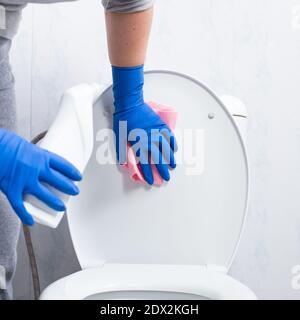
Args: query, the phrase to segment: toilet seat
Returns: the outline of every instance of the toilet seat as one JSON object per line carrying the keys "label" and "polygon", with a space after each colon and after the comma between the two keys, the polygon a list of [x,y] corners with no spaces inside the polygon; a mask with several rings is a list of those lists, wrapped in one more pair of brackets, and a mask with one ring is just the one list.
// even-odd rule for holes
{"label": "toilet seat", "polygon": [[[109,153],[114,154],[114,143],[113,139],[106,145],[107,139],[103,135],[111,126],[113,98],[111,86],[103,92],[94,107],[94,149],[80,185],[80,195],[69,200],[67,215],[71,237],[78,260],[83,269],[98,266],[104,263],[137,264],[215,265],[228,270],[234,257],[242,231],[246,215],[248,202],[249,178],[247,156],[242,136],[233,116],[240,113],[236,110],[230,112],[215,94],[198,81],[178,73],[159,71],[145,73],[144,95],[147,102],[152,96],[164,105],[171,106],[178,112],[176,134],[179,146],[183,148],[176,153],[177,169],[171,172],[171,181],[159,188],[140,185],[130,180],[127,174],[114,164],[105,162],[100,152],[108,146]],[[239,121],[246,121],[244,117],[238,116]],[[196,158],[198,163],[192,163]]]}
{"label": "toilet seat", "polygon": [[197,295],[211,299],[224,300],[252,300],[256,299],[255,294],[247,287],[223,272],[215,271],[203,266],[154,265],[124,264],[104,264],[102,267],[92,268],[80,271],[55,282],[48,287],[42,294],[40,299],[49,300],[82,300],[92,295],[110,292],[125,291],[148,291],[177,292]]}
{"label": "toilet seat", "polygon": [[[200,166],[198,174],[191,174],[189,161],[182,161],[172,173],[172,180],[159,188],[152,188],[135,184],[114,164],[99,164],[98,152],[106,141],[102,139],[101,133],[111,127],[111,108],[113,104],[112,87],[108,87],[103,93],[94,107],[94,150],[80,185],[81,193],[70,200],[67,214],[70,232],[76,254],[83,271],[68,276],[50,285],[41,295],[41,299],[84,299],[90,296],[107,292],[130,291],[151,291],[187,293],[215,299],[255,299],[254,293],[246,287],[226,274],[232,264],[241,236],[247,211],[249,184],[248,160],[242,134],[247,118],[243,106],[235,101],[229,101],[227,106],[228,97],[221,100],[205,86],[196,80],[178,73],[166,71],[152,71],[145,74],[145,98],[147,102],[154,98],[162,104],[171,106],[178,112],[177,139],[182,132],[181,138],[185,141],[185,134],[192,133],[200,158]],[[109,145],[113,153],[115,146]]]}

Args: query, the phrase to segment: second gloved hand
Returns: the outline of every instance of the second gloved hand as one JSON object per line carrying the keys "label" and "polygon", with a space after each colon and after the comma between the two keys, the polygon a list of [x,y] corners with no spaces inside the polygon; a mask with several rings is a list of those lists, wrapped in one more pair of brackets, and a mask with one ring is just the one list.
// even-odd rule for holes
{"label": "second gloved hand", "polygon": [[[151,166],[151,161],[155,164],[160,175],[165,181],[170,180],[169,167],[176,168],[174,153],[177,149],[175,136],[165,122],[153,111],[151,107],[144,102],[143,94],[144,76],[144,69],[142,65],[135,67],[113,67],[113,88],[115,103],[115,111],[113,121],[113,126],[116,137],[116,149],[118,159],[121,164],[125,162],[127,143],[131,144],[135,152],[139,157],[139,163],[143,175],[148,184],[152,185],[154,181]],[[136,141],[131,141],[130,137],[134,139],[136,137]],[[134,149],[138,145],[138,150]]]}
{"label": "second gloved hand", "polygon": [[4,129],[0,129],[0,190],[5,194],[11,205],[23,223],[29,225],[33,225],[34,221],[31,215],[26,210],[23,203],[23,199],[26,194],[30,194],[37,198],[56,211],[65,211],[65,205],[61,200],[41,183],[45,183],[68,195],[77,195],[80,189],[72,182],[81,180],[81,174],[74,166],[64,159],[57,155],[43,149],[27,141],[15,134]]}

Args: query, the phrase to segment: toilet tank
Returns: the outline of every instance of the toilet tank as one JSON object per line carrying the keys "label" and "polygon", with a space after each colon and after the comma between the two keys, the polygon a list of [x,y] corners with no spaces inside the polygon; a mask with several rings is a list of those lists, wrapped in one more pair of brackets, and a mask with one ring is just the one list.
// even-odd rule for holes
{"label": "toilet tank", "polygon": [[108,160],[114,153],[114,145],[109,138],[103,138],[106,130],[112,128],[111,117],[113,101],[111,86],[103,93],[94,107],[94,151],[80,185],[81,195],[71,199],[67,214],[73,243],[81,266],[85,268],[102,265],[107,262],[112,263],[207,265],[226,271],[230,267],[241,236],[247,210],[249,178],[247,156],[242,135],[246,134],[243,128],[246,120],[246,113],[237,112],[237,101],[233,99],[219,99],[213,92],[200,82],[183,74],[166,71],[152,71],[145,74],[145,99],[155,101],[172,107],[179,113],[176,134],[180,148],[176,156],[178,164],[176,170],[171,172],[171,181],[160,187],[151,187],[131,181],[127,174],[115,164],[99,161],[99,156],[106,143]]}

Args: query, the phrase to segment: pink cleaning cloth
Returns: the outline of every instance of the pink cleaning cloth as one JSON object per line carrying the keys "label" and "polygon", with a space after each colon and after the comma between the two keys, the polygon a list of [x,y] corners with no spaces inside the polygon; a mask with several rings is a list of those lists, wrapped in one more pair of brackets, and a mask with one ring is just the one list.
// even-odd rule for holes
{"label": "pink cleaning cloth", "polygon": [[[161,105],[154,102],[146,102],[160,117],[169,127],[173,131],[175,129],[177,118],[177,112],[172,108],[168,106]],[[127,163],[121,166],[129,173],[132,180],[136,182],[146,183],[141,172],[139,164],[137,164],[134,152],[131,146],[129,144],[127,147]],[[151,164],[154,181],[154,185],[160,186],[163,184],[163,180],[157,170],[156,166],[153,164]]]}

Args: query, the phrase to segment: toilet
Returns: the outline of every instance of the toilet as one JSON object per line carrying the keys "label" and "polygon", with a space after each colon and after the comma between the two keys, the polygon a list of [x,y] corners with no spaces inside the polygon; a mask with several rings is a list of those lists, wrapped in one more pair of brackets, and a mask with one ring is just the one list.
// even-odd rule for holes
{"label": "toilet", "polygon": [[[70,231],[76,254],[83,270],[56,281],[46,288],[41,295],[42,300],[59,299],[66,300],[139,299],[232,299],[245,300],[256,299],[256,295],[246,286],[227,274],[235,256],[242,233],[247,210],[249,187],[249,171],[245,146],[247,118],[247,111],[241,101],[231,96],[218,97],[208,88],[196,80],[185,75],[168,71],[150,71],[145,74],[145,101],[154,100],[165,105],[171,106],[179,113],[175,134],[181,147],[176,156],[178,164],[176,170],[172,171],[170,182],[158,187],[151,187],[131,181],[125,171],[115,164],[105,163],[99,164],[99,157],[104,143],[101,132],[106,128],[111,128],[111,117],[113,101],[111,86],[106,87],[94,107],[94,150],[80,185],[81,193],[69,202],[67,215]],[[109,149],[113,155],[114,144],[109,144]]]}

